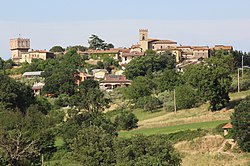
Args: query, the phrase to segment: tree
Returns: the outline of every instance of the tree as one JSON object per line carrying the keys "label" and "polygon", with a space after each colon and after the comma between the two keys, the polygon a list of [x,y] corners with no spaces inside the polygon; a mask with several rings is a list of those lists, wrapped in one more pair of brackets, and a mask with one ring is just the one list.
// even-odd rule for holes
{"label": "tree", "polygon": [[156,136],[146,137],[141,135],[137,135],[129,139],[121,139],[116,141],[117,165],[124,165],[128,166],[143,165],[150,166],[155,164],[163,166],[173,165],[174,166],[178,166],[181,164],[181,160],[180,156],[174,149],[172,145],[168,142],[167,142],[165,138],[161,136]]}
{"label": "tree", "polygon": [[55,53],[59,53],[60,51],[60,53],[65,51],[65,49],[63,47],[59,46],[54,46],[48,51]]}
{"label": "tree", "polygon": [[140,77],[135,78],[130,86],[125,89],[125,94],[127,98],[131,99],[135,102],[140,98],[145,96],[149,96],[151,94],[154,87],[154,85],[153,81],[146,77],[138,76]]}
{"label": "tree", "polygon": [[47,117],[42,113],[37,111],[30,108],[25,115],[21,114],[20,112],[2,111],[0,118],[0,148],[4,150],[4,151],[8,156],[9,160],[9,164],[14,166],[21,165],[29,165],[33,164],[40,163],[40,155],[50,153],[55,150],[54,145],[54,139],[53,135],[51,131],[51,127]]}
{"label": "tree", "polygon": [[58,68],[53,70],[51,75],[46,77],[45,80],[45,85],[42,90],[43,94],[52,94],[56,96],[60,95],[61,94],[65,94],[70,95],[70,96],[74,94],[76,89],[76,77],[74,77],[75,70],[73,70],[69,68],[62,69]]}
{"label": "tree", "polygon": [[3,103],[6,107],[7,108],[12,109],[19,110],[24,113],[25,113],[26,108],[28,108],[35,100],[34,94],[30,86],[28,86],[19,82],[16,82],[15,80],[4,75],[0,75],[0,99],[0,103]]}
{"label": "tree", "polygon": [[169,69],[167,68],[163,71],[165,72],[160,73],[160,74],[155,76],[154,81],[157,87],[158,88],[156,88],[158,92],[163,92],[167,90],[172,91],[176,85],[177,87],[178,83],[179,85],[181,81],[180,74],[174,69]]}
{"label": "tree", "polygon": [[243,151],[250,152],[250,132],[249,134],[250,128],[250,114],[249,110],[250,106],[250,97],[249,95],[246,99],[241,102],[240,103],[235,109],[235,111],[231,117],[233,128],[233,134],[239,146]]}
{"label": "tree", "polygon": [[178,109],[186,109],[193,108],[199,101],[199,97],[198,97],[199,95],[197,94],[197,90],[192,87],[192,86],[184,84],[184,85],[177,86],[176,89],[176,104]]}
{"label": "tree", "polygon": [[202,97],[203,101],[209,101],[210,105],[210,110],[215,111],[220,109],[226,106],[230,99],[229,96],[229,89],[232,82],[232,79],[230,75],[231,67],[230,65],[232,61],[232,57],[228,56],[224,56],[218,57],[220,56],[216,57],[212,57],[206,60],[205,63],[200,64],[189,67],[184,73],[184,80],[198,90],[198,92]]}
{"label": "tree", "polygon": [[89,48],[92,49],[97,50],[98,49],[102,49],[105,44],[104,45],[104,40],[100,39],[97,35],[92,34],[92,35],[89,39],[88,44],[89,42]]}
{"label": "tree", "polygon": [[94,116],[103,111],[105,107],[108,107],[109,101],[110,100],[104,97],[104,93],[99,88],[94,88],[84,89],[84,86],[80,86],[78,92],[77,90],[76,94],[71,97],[71,106],[75,106],[79,111],[83,109],[83,110],[88,112],[92,114]]}
{"label": "tree", "polygon": [[113,136],[107,133],[103,129],[96,126],[89,126],[91,127],[84,128],[77,132],[72,144],[71,143],[71,148],[73,152],[72,155],[73,159],[82,163],[83,165],[90,166],[96,165],[105,166],[115,165],[115,157],[113,143]]}
{"label": "tree", "polygon": [[139,121],[136,116],[132,113],[131,112],[127,112],[123,111],[120,115],[116,116],[114,123],[117,127],[118,130],[129,130],[135,128],[139,127],[137,126],[137,122]]}
{"label": "tree", "polygon": [[75,45],[77,46],[71,46],[67,47],[66,51],[67,49],[67,51],[71,49],[72,51],[72,49],[76,51],[85,51],[89,48],[79,45]]}
{"label": "tree", "polygon": [[149,111],[153,112],[163,104],[158,98],[151,96],[146,96],[139,98],[135,104],[136,107],[139,108],[146,110],[144,111]]}
{"label": "tree", "polygon": [[99,50],[102,49],[107,50],[111,48],[114,48],[114,45],[110,43],[109,44],[105,43],[105,41],[101,39],[96,35],[92,34],[92,35],[89,39],[88,41],[89,45],[89,49]]}
{"label": "tree", "polygon": [[126,67],[124,74],[125,74],[126,78],[131,79],[133,79],[139,76],[146,76],[148,72],[153,73],[159,71],[163,71],[167,68],[170,69],[174,69],[175,67],[175,59],[173,55],[167,52],[162,54],[157,54],[154,56],[149,56],[139,57],[132,60],[131,61]]}

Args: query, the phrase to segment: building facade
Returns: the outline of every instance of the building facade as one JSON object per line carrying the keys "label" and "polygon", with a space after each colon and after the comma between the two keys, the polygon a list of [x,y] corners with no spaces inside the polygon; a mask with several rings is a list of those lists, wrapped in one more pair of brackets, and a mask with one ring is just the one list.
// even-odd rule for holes
{"label": "building facade", "polygon": [[18,64],[18,62],[19,64],[22,58],[22,54],[24,53],[28,53],[28,51],[30,48],[30,39],[18,38],[14,38],[16,39],[10,39],[10,46],[11,54],[11,58],[14,62]]}

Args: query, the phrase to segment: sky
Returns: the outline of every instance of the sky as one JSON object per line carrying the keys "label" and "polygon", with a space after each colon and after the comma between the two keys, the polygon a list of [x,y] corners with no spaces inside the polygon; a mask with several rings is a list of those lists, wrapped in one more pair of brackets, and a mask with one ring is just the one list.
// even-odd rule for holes
{"label": "sky", "polygon": [[88,39],[92,34],[96,34],[102,39],[109,43],[113,43],[117,47],[129,47],[139,41],[139,29],[148,29],[150,38],[168,39],[176,41],[182,45],[205,45],[212,46],[216,44],[232,45],[235,49],[250,52],[250,12],[249,8],[250,4],[250,0],[150,0],[53,0],[0,0],[0,56],[4,59],[9,59],[11,55],[9,47],[9,39],[19,37],[31,39],[31,49],[38,50],[49,49],[55,45],[59,45],[64,47],[76,45],[81,45],[88,46]]}

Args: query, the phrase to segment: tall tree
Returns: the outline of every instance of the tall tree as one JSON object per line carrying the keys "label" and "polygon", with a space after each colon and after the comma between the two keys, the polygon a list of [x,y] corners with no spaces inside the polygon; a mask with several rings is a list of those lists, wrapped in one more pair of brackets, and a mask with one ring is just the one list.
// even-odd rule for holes
{"label": "tall tree", "polygon": [[0,75],[0,99],[0,103],[3,103],[6,107],[7,108],[12,109],[19,110],[24,113],[25,113],[25,109],[27,108],[35,101],[34,94],[30,86],[28,86],[19,82],[16,82],[15,80],[4,75]]}
{"label": "tall tree", "polygon": [[89,39],[88,44],[89,42],[89,48],[92,49],[97,50],[98,49],[102,49],[105,44],[104,45],[104,40],[100,39],[97,35],[92,34],[92,35]]}
{"label": "tall tree", "polygon": [[149,56],[139,57],[134,59],[127,65],[124,73],[127,78],[129,79],[133,79],[139,76],[144,76],[148,74],[146,73],[151,73],[159,71],[164,71],[166,68],[170,69],[174,69],[175,67],[175,59],[173,55],[167,52],[163,54],[157,54],[154,56]]}
{"label": "tall tree", "polygon": [[56,53],[59,52],[60,52],[60,53],[65,51],[65,49],[63,47],[59,46],[54,46],[48,51]]}
{"label": "tall tree", "polygon": [[233,114],[231,118],[232,120],[233,130],[234,130],[233,134],[239,146],[243,151],[250,152],[250,114],[249,110],[250,106],[250,96],[249,96],[244,100],[235,108],[235,112]]}
{"label": "tall tree", "polygon": [[199,94],[202,94],[204,102],[205,101],[209,101],[210,105],[210,110],[215,111],[220,109],[226,106],[230,99],[229,96],[229,88],[232,82],[232,77],[231,79],[230,73],[232,66],[230,65],[232,61],[232,57],[228,56],[223,56],[219,57],[212,57],[206,60],[205,63],[200,64],[192,66],[185,71],[184,74],[184,80],[197,89]]}
{"label": "tall tree", "polygon": [[36,164],[40,163],[40,155],[52,152],[54,148],[54,140],[53,135],[51,131],[51,127],[47,117],[39,111],[30,108],[25,115],[24,115],[19,112],[3,111],[0,117],[0,149],[3,149],[7,155],[9,159],[9,163],[13,166],[24,165],[29,165]]}

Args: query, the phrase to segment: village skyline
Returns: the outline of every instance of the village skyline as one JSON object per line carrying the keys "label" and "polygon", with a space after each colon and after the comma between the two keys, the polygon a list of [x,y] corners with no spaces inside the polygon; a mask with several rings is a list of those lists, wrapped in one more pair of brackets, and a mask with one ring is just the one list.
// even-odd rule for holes
{"label": "village skyline", "polygon": [[[2,3],[6,7],[0,11],[0,20],[1,26],[0,39],[1,43],[0,48],[0,56],[4,59],[9,59],[11,56],[9,41],[12,38],[22,37],[31,39],[31,48],[41,49],[39,50],[47,49],[48,50],[55,45],[59,45],[63,47],[78,45],[88,46],[88,40],[91,35],[95,34],[109,43],[113,43],[115,47],[129,47],[138,42],[138,29],[145,28],[150,30],[150,35],[160,39],[167,39],[176,41],[182,45],[204,45],[211,46],[219,44],[232,45],[236,50],[249,51],[248,44],[250,41],[250,35],[248,31],[250,28],[250,14],[246,7],[250,5],[250,2],[244,0],[239,3],[232,1],[200,1],[194,0],[187,2],[181,2],[163,1],[159,0],[154,2],[155,6],[146,1],[135,1],[117,2],[110,0],[105,2],[91,1],[77,1],[73,3],[69,1],[45,1],[41,2],[27,0],[23,2],[14,1]],[[30,10],[23,10],[28,8]]]}

